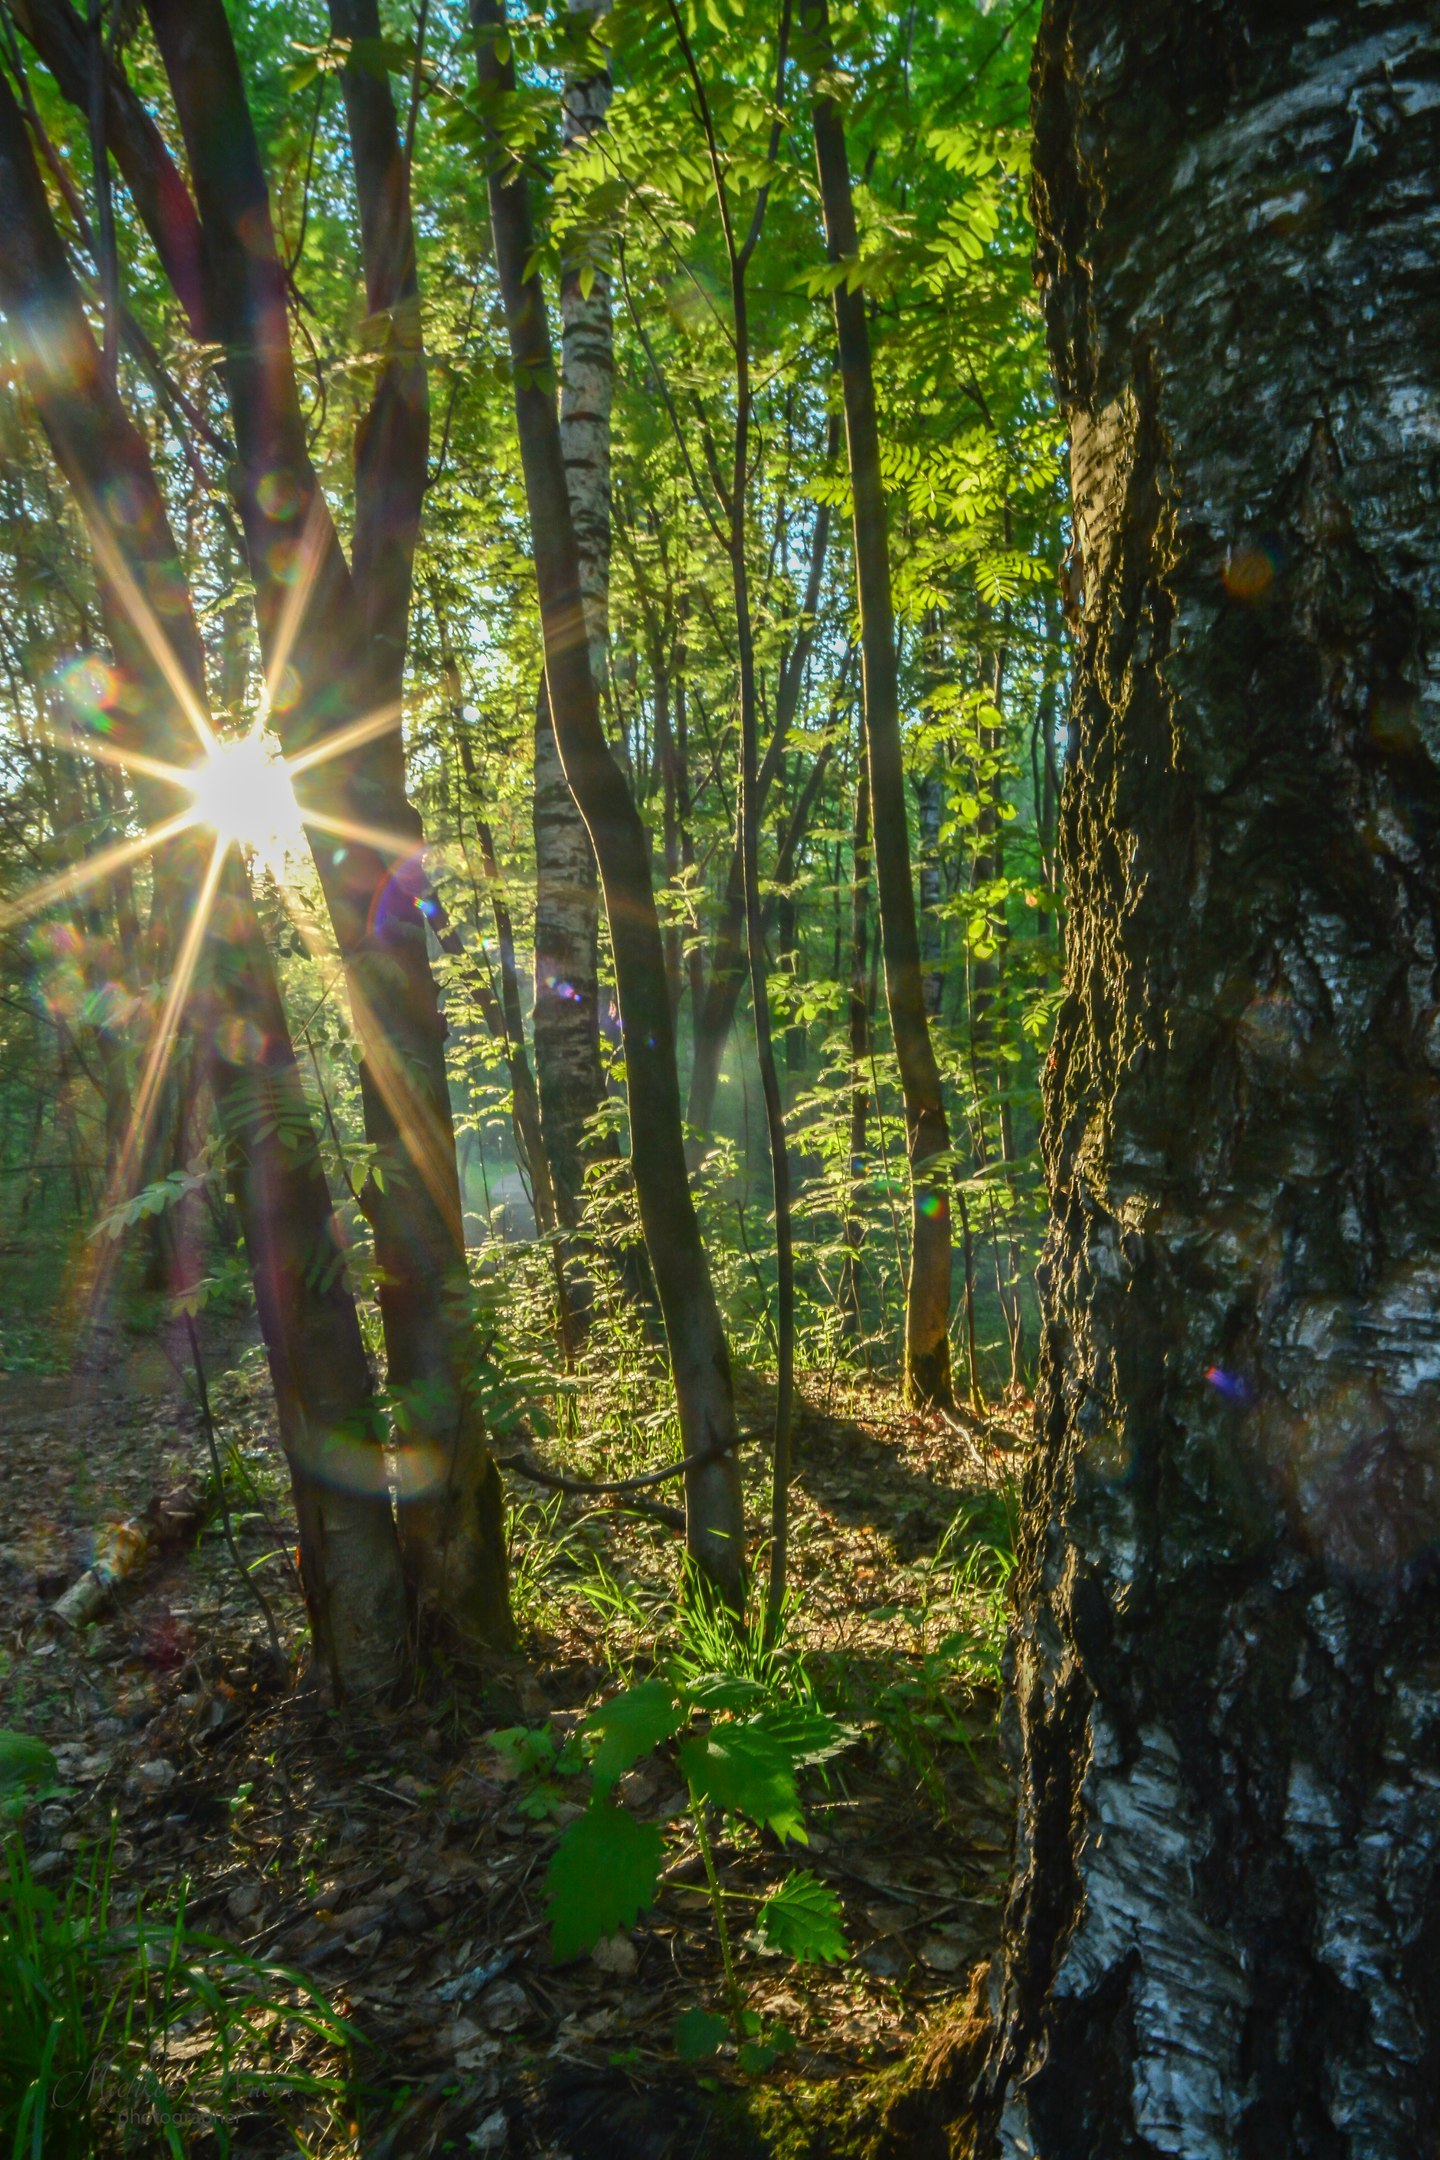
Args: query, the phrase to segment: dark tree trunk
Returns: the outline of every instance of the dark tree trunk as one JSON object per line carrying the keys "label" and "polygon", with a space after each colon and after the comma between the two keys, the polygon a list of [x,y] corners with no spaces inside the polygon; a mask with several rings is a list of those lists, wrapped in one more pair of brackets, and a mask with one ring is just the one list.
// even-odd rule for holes
{"label": "dark tree trunk", "polygon": [[840,1300],[848,1328],[859,1338],[864,1332],[861,1252],[865,1228],[860,1208],[864,1193],[870,1104],[871,1027],[867,988],[871,869],[868,771],[864,762],[863,728],[858,748],[854,822],[853,827],[849,986],[847,1008],[850,1106],[849,1127],[849,1205],[844,1226],[846,1253],[842,1271]]}
{"label": "dark tree trunk", "polygon": [[[553,360],[543,292],[531,266],[533,240],[525,173],[496,164],[488,180],[491,220],[515,381],[515,400],[544,642],[546,679],[560,757],[594,846],[607,908],[625,1053],[632,1166],[640,1214],[664,1318],[685,1452],[695,1459],[686,1474],[687,1544],[692,1560],[725,1599],[738,1608],[744,1601],[745,1564],[734,1389],[727,1342],[686,1172],[673,1021],[666,985],[663,942],[651,878],[650,844],[626,778],[606,740],[587,649],[579,567],[553,395]],[[478,33],[478,73],[487,109],[515,88],[511,63],[497,59],[496,39],[505,22],[500,0],[471,0],[471,19]]]}
{"label": "dark tree trunk", "polygon": [[[410,554],[424,463],[424,396],[414,390],[419,340],[403,173],[377,163],[394,131],[393,107],[363,98],[351,111],[369,295],[391,308],[389,340],[374,403],[357,444],[357,561],[363,582],[353,579],[309,455],[292,362],[284,273],[276,251],[266,179],[222,0],[147,0],[180,123],[196,198],[176,228],[151,224],[151,233],[199,332],[222,349],[237,453],[234,475],[275,722],[288,757],[316,751],[346,726],[358,730],[345,755],[313,762],[299,789],[363,1052],[360,1078],[366,1133],[384,1173],[362,1195],[375,1236],[390,1388],[400,1410],[401,1528],[407,1566],[422,1607],[457,1646],[478,1656],[512,1641],[501,1491],[473,1381],[476,1358],[441,1010],[410,862],[423,840],[407,796],[396,696],[410,586]],[[138,207],[169,152],[147,137],[139,150]]]}
{"label": "dark tree trunk", "polygon": [[1074,713],[1078,748],[1061,811],[1070,904],[1068,986],[1047,1083],[1046,1155],[1055,1214],[1044,1265],[1039,1452],[1027,1486],[1011,1711],[1021,1814],[979,2148],[1039,2160],[1415,2160],[1440,2138],[1440,1327],[1440,901],[1440,565],[1435,504],[1440,28],[1429,0],[1324,11],[1260,5],[1055,0],[1042,21],[1035,76],[1037,214],[1050,341],[1069,424],[1082,581]]}
{"label": "dark tree trunk", "polygon": [[[156,916],[169,936],[176,1002],[160,1022],[173,1042],[187,1009],[183,982],[197,959],[200,993],[190,1006],[231,1154],[231,1178],[246,1244],[296,1506],[302,1575],[317,1652],[337,1696],[366,1694],[395,1680],[404,1657],[405,1596],[368,1365],[278,983],[241,865],[211,857],[214,843],[183,833],[158,852],[155,875]],[[117,663],[134,688],[138,738],[116,747],[177,764],[188,761],[194,741],[181,705],[205,713],[204,653],[162,497],[144,440],[120,404],[92,337],[35,169],[19,107],[0,79],[0,298],[30,391],[59,464],[79,504],[93,543],[102,608]],[[141,777],[136,794],[154,826],[175,806]],[[165,623],[163,665],[151,629],[157,618]]]}
{"label": "dark tree trunk", "polygon": [[[724,1054],[747,979],[744,866],[738,827],[712,947],[704,996],[695,1000],[694,1054],[687,1108],[687,1121],[705,1145],[713,1125],[716,1093]],[[757,817],[763,816],[769,791],[781,771],[788,736],[798,708],[807,663],[813,644],[829,540],[830,507],[823,502],[817,509],[812,534],[805,595],[794,642],[786,656],[777,685],[774,728],[759,767],[756,792]],[[838,445],[838,430],[832,421],[826,453],[832,458]]]}
{"label": "dark tree trunk", "polygon": [[[911,1249],[905,1320],[905,1387],[908,1398],[921,1406],[952,1404],[949,1338],[951,1253],[947,1123],[940,1078],[925,1007],[903,767],[897,650],[877,407],[864,293],[843,280],[834,288],[833,303],[854,508],[853,537],[863,665],[863,705],[869,766],[875,863],[887,1000],[903,1095],[912,1198]],[[828,255],[834,265],[856,260],[859,246],[841,109],[827,88],[814,97],[812,118]],[[825,84],[832,60],[827,0],[806,0],[801,14],[813,43],[817,83]]]}

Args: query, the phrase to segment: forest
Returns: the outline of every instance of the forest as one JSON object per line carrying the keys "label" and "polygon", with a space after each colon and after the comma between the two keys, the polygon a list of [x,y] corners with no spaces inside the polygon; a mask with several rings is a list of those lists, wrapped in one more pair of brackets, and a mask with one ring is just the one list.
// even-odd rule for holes
{"label": "forest", "polygon": [[0,0],[0,2160],[489,2154],[548,2160],[1411,2160],[1440,2146],[1440,34],[1428,0],[936,0],[299,0]]}

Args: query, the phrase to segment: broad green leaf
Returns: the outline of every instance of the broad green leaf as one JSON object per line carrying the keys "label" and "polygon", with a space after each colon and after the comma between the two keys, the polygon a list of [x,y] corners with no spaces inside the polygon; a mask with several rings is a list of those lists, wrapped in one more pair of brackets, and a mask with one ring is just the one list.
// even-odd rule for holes
{"label": "broad green leaf", "polygon": [[580,1728],[583,1734],[600,1736],[591,1760],[598,1790],[606,1793],[633,1764],[679,1730],[687,1716],[668,1681],[650,1679],[625,1690],[589,1714]]}
{"label": "broad green leaf", "polygon": [[684,1744],[680,1752],[680,1766],[695,1795],[725,1812],[739,1812],[782,1838],[807,1842],[791,1759],[771,1735],[757,1725],[726,1722]]}
{"label": "broad green leaf", "polygon": [[550,1909],[552,1949],[557,1962],[579,1956],[617,1929],[630,1927],[656,1895],[663,1855],[663,1837],[658,1825],[642,1824],[609,1800],[597,1800],[563,1834],[547,1873],[547,1901]]}
{"label": "broad green leaf", "polygon": [[797,1767],[816,1764],[830,1759],[843,1751],[855,1737],[855,1731],[822,1712],[784,1705],[766,1709],[752,1720],[754,1727],[769,1735]]}
{"label": "broad green leaf", "polygon": [[800,1964],[844,1960],[850,1954],[843,1927],[841,1904],[836,1894],[808,1869],[793,1871],[759,1909],[755,1931],[763,1947],[779,1952]]}
{"label": "broad green leaf", "polygon": [[725,2018],[696,2006],[681,2013],[675,2022],[674,2041],[677,2058],[682,2062],[695,2062],[713,2058],[729,2036],[729,2027]]}
{"label": "broad green leaf", "polygon": [[737,1714],[749,1710],[764,1700],[766,1691],[759,1682],[742,1676],[718,1673],[703,1675],[687,1685],[686,1691],[691,1700],[708,1711],[725,1711]]}

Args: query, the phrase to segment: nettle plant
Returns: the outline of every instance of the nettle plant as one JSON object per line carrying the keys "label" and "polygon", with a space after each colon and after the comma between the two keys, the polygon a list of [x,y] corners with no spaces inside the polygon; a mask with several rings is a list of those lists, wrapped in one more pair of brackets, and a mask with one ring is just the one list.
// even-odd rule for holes
{"label": "nettle plant", "polygon": [[673,1745],[689,1804],[671,1838],[682,1836],[687,1821],[701,1859],[724,1969],[727,2015],[692,2007],[677,2020],[676,2044],[681,2060],[705,2060],[732,2038],[742,2070],[761,2071],[795,2044],[784,2025],[768,2025],[746,2006],[736,1959],[735,1907],[752,1907],[747,1943],[761,1953],[778,1954],[798,1964],[836,1962],[849,1955],[838,1896],[811,1871],[793,1867],[773,1891],[759,1899],[721,1885],[716,1856],[717,1826],[740,1819],[786,1845],[808,1843],[798,1786],[799,1773],[836,1757],[854,1738],[852,1730],[811,1704],[780,1700],[759,1680],[729,1673],[677,1674],[638,1681],[599,1705],[560,1746],[548,1731],[513,1730],[495,1737],[526,1778],[521,1810],[543,1816],[570,1796],[558,1781],[589,1777],[589,1802],[562,1834],[546,1878],[553,1953],[558,1962],[577,1957],[636,1920],[658,1897],[666,1862],[666,1825],[639,1819],[619,1790],[626,1773]]}

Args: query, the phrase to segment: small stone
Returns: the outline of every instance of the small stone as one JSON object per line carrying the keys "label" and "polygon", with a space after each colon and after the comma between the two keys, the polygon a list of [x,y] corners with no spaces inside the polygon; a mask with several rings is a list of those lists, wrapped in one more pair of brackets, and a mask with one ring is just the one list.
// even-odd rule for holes
{"label": "small stone", "polygon": [[952,1937],[937,1935],[925,1939],[920,1946],[920,1957],[926,1965],[941,1973],[952,1974],[967,1968],[973,1961],[973,1954],[962,1941]]}
{"label": "small stone", "polygon": [[238,1923],[251,1920],[261,1905],[262,1894],[258,1886],[252,1883],[242,1883],[230,1891],[227,1901],[227,1908],[231,1917]]}
{"label": "small stone", "polygon": [[622,1930],[603,1938],[594,1945],[590,1954],[592,1962],[600,1971],[618,1977],[629,1977],[636,1971],[638,1960],[634,1944]]}
{"label": "small stone", "polygon": [[471,2018],[457,2018],[446,2031],[446,2042],[453,2055],[457,2069],[463,2072],[482,2071],[500,2052],[501,2042],[485,2032]]}
{"label": "small stone", "polygon": [[495,2154],[503,2152],[508,2147],[509,2135],[508,2119],[503,2110],[497,2109],[488,2116],[473,2130],[467,2134],[467,2142],[471,2149],[482,2154]]}
{"label": "small stone", "polygon": [[502,2032],[512,2031],[530,2016],[530,2001],[523,1988],[516,1982],[503,1980],[492,1984],[485,1992],[479,2004],[479,2013],[492,2030]]}
{"label": "small stone", "polygon": [[133,1767],[132,1780],[142,1791],[158,1794],[169,1790],[177,1781],[179,1773],[173,1762],[161,1757],[138,1763]]}

